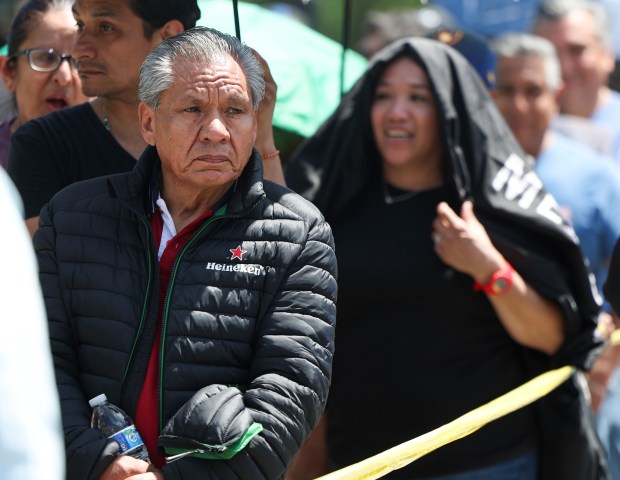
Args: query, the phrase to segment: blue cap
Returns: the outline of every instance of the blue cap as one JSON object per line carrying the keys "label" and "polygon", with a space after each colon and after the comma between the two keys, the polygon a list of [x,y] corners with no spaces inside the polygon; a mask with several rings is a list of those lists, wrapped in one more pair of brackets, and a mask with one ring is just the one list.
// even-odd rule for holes
{"label": "blue cap", "polygon": [[429,37],[450,45],[458,51],[466,58],[479,74],[488,88],[492,90],[495,86],[496,56],[484,37],[471,31],[459,30],[438,29],[430,33]]}

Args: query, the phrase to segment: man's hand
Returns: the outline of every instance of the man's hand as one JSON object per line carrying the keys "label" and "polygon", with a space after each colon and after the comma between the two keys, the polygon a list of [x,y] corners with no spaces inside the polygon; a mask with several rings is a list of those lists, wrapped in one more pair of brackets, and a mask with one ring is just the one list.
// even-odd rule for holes
{"label": "man's hand", "polygon": [[258,110],[258,128],[255,146],[262,154],[268,154],[276,150],[273,137],[273,129],[272,125],[275,108],[277,92],[277,85],[271,74],[269,66],[262,56],[252,49],[253,54],[259,62],[263,70],[265,83],[265,94]]}
{"label": "man's hand", "polygon": [[120,455],[107,467],[100,479],[101,480],[164,480],[163,473],[158,469],[152,465],[142,460],[140,460],[128,455]]}
{"label": "man's hand", "polygon": [[[268,64],[260,54],[254,50],[251,50],[263,69],[265,84],[265,95],[258,109],[258,118],[257,135],[254,147],[263,155],[268,155],[276,151],[273,129],[273,117],[275,109],[277,89],[277,85],[271,74]],[[263,177],[285,186],[285,181],[280,157],[277,155],[274,157],[263,160]]]}

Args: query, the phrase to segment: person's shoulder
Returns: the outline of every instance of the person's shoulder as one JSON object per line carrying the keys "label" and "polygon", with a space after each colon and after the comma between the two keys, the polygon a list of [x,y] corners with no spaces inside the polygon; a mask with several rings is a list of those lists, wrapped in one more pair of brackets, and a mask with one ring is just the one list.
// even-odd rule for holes
{"label": "person's shoulder", "polygon": [[[620,105],[620,92],[610,89],[610,101],[616,105]],[[620,116],[620,111],[619,114]]]}
{"label": "person's shoulder", "polygon": [[580,141],[560,132],[555,132],[552,144],[552,148],[558,150],[569,150],[574,149],[577,153],[581,153],[587,155],[596,153],[596,151]]}
{"label": "person's shoulder", "polygon": [[82,130],[84,126],[91,122],[95,114],[90,104],[88,102],[61,109],[30,120],[26,122],[17,129],[14,134],[14,138],[18,138],[22,135],[26,135],[34,133],[39,135],[39,132],[53,132],[54,136],[66,134],[71,135]]}
{"label": "person's shoulder", "polygon": [[127,173],[116,174],[97,177],[85,180],[78,181],[68,185],[56,193],[50,200],[50,207],[53,211],[80,210],[85,210],[92,207],[95,208],[99,203],[92,200],[99,199],[105,201],[112,198],[110,194],[110,180],[115,177],[127,175]]}
{"label": "person's shoulder", "polygon": [[[616,121],[620,120],[620,93],[611,89],[606,101],[600,106],[595,111],[592,116],[593,120],[604,121]],[[617,125],[615,122],[612,126],[617,127],[614,131],[620,130],[620,121]]]}
{"label": "person's shoulder", "polygon": [[10,131],[11,124],[15,121],[16,117],[13,117],[0,121],[0,131]]}
{"label": "person's shoulder", "polygon": [[562,133],[556,133],[550,150],[554,152],[571,153],[569,160],[572,159],[576,160],[585,166],[586,161],[596,161],[601,164],[607,164],[612,165],[615,163],[612,157],[596,150],[579,140],[570,137]]}
{"label": "person's shoulder", "polygon": [[321,223],[325,221],[324,217],[318,208],[312,203],[290,189],[280,184],[268,180],[264,180],[264,190],[267,197],[270,201],[279,204],[285,209],[309,223]]}
{"label": "person's shoulder", "polygon": [[[620,184],[620,166],[616,160],[612,157],[599,152],[593,149],[579,141],[557,133],[552,147],[558,160],[568,167],[569,165],[581,171],[580,177],[585,180],[585,175],[589,173],[591,181],[592,176],[596,176],[601,182],[612,184]],[[577,171],[574,175],[578,175]]]}

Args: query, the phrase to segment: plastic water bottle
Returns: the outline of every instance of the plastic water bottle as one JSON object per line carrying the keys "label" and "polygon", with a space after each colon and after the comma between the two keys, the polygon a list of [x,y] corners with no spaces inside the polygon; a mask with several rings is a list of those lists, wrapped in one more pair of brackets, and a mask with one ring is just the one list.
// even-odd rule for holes
{"label": "plastic water bottle", "polygon": [[134,457],[151,463],[149,458],[147,449],[133,423],[133,420],[124,411],[114,404],[109,403],[105,394],[100,394],[89,401],[90,406],[93,408],[91,419],[91,427],[99,429],[103,435],[116,441],[120,447],[120,454],[123,455],[127,454]]}

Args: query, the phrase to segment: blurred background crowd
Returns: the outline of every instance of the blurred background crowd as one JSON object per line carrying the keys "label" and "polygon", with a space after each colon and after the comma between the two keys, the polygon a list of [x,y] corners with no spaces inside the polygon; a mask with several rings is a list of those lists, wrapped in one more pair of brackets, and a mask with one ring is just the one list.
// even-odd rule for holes
{"label": "blurred background crowd", "polygon": [[[371,0],[289,0],[277,2],[265,0],[247,0],[243,3],[256,4],[293,17],[325,35],[340,42],[343,38],[343,19],[346,8],[350,9],[349,41],[351,47],[363,54],[362,40],[373,27],[373,16],[376,20],[376,12],[409,11],[408,15],[401,15],[403,28],[407,23],[411,29],[412,22],[420,22],[420,26],[430,27],[442,25],[451,25],[476,32],[488,38],[507,31],[518,32],[529,31],[539,0],[383,0],[379,2]],[[0,46],[5,43],[11,19],[25,0],[0,0]],[[606,5],[612,26],[620,22],[620,0],[595,0]],[[620,53],[620,30],[614,29],[614,50]],[[419,9],[426,9],[418,13]]]}
{"label": "blurred background crowd", "polygon": [[[279,89],[274,121],[276,140],[282,152],[284,163],[304,138],[310,137],[339,103],[341,90],[346,91],[361,74],[366,66],[365,60],[390,41],[410,35],[417,36],[445,30],[468,32],[468,38],[459,46],[468,50],[465,56],[470,60],[479,59],[478,70],[487,68],[493,76],[494,60],[487,58],[486,46],[479,45],[504,32],[529,32],[540,0],[385,0],[379,2],[368,0],[290,0],[277,2],[256,0],[240,1],[242,39],[261,51],[273,70]],[[263,25],[268,25],[273,16],[266,18],[265,23],[257,22],[255,6],[261,6],[310,27],[299,32],[299,39],[292,47],[308,45],[307,51],[293,59],[288,53],[299,50],[281,49],[278,41],[266,50]],[[200,23],[234,34],[232,2],[221,0],[201,0],[201,10],[210,12],[203,13]],[[0,54],[4,54],[11,20],[25,0],[0,0]],[[609,14],[610,25],[620,25],[620,0],[592,0],[604,4]],[[0,119],[10,117],[11,100],[0,86]],[[291,32],[283,23],[267,34],[279,39]],[[614,52],[620,57],[620,29],[612,28]],[[611,88],[619,90],[620,78],[618,67],[609,80]],[[343,43],[351,50],[341,71],[340,47]],[[292,77],[306,76],[309,80],[300,91],[299,80]],[[452,43],[461,41],[460,37],[449,39],[440,39]],[[321,34],[310,39],[309,32]],[[319,102],[312,95],[321,95]]]}

